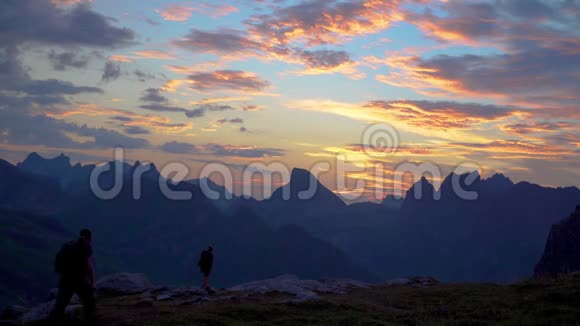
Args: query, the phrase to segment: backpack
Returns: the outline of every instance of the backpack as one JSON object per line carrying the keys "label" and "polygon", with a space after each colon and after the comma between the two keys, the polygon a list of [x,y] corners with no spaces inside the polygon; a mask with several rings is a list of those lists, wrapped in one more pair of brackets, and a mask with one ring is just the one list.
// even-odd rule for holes
{"label": "backpack", "polygon": [[54,272],[61,274],[70,274],[75,272],[79,270],[80,263],[82,265],[80,254],[80,250],[79,245],[77,241],[71,241],[63,245],[56,255],[54,265]]}

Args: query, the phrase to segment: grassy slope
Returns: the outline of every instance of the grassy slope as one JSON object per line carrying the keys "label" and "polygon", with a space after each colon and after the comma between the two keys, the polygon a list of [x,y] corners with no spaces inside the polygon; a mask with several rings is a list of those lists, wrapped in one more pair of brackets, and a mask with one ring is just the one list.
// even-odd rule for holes
{"label": "grassy slope", "polygon": [[133,305],[138,298],[106,299],[100,303],[100,313],[105,325],[117,326],[218,325],[428,325],[578,325],[580,320],[580,279],[561,279],[545,281],[530,281],[511,285],[475,284],[440,285],[427,288],[413,288],[398,286],[383,286],[357,290],[347,295],[324,296],[322,300],[291,304],[272,303],[281,299],[279,294],[205,303],[195,306],[176,306],[170,303],[157,303],[153,308],[138,308]]}

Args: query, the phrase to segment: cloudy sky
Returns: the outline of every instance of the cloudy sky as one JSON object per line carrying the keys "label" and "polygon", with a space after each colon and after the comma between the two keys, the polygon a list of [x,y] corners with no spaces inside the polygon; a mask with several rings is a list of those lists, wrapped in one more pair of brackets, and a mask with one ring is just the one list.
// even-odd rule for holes
{"label": "cloudy sky", "polygon": [[[486,176],[500,171],[516,181],[526,180],[549,186],[580,185],[580,0],[341,0],[284,1],[280,0],[182,1],[92,0],[2,0],[0,4],[0,156],[15,163],[32,151],[51,156],[63,152],[84,164],[111,160],[114,146],[125,147],[128,160],[152,161],[159,165],[177,161],[189,165],[192,178],[208,162],[222,162],[237,170],[253,162],[281,162],[289,166],[307,168],[327,160],[335,171],[336,156],[366,170],[350,176],[368,181],[376,163],[382,163],[387,177],[367,183],[367,189],[394,187],[388,176],[400,162],[434,162],[447,172],[458,164],[469,162],[481,168]],[[370,155],[363,150],[365,127],[386,122],[397,130],[398,150],[392,155]],[[319,176],[332,189],[336,185],[331,172]]]}

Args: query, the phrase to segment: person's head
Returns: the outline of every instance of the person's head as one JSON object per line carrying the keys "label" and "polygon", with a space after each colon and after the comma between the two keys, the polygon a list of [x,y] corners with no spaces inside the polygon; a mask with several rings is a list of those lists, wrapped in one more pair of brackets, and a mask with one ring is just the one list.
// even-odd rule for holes
{"label": "person's head", "polygon": [[211,245],[209,245],[207,249],[209,253],[210,252],[213,252],[213,246]]}
{"label": "person's head", "polygon": [[82,229],[80,232],[80,239],[85,242],[88,243],[90,243],[92,239],[92,234],[90,230],[88,229]]}

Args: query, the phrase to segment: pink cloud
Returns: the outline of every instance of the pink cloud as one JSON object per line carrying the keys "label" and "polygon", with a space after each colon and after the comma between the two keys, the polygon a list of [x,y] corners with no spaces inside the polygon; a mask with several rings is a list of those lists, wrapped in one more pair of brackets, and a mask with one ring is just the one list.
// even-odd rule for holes
{"label": "pink cloud", "polygon": [[71,5],[85,3],[90,3],[94,0],[51,0],[51,4],[52,3],[55,5]]}
{"label": "pink cloud", "polygon": [[197,13],[210,16],[214,18],[225,16],[238,11],[236,7],[225,5],[218,5],[202,3],[195,6],[188,4],[171,4],[166,6],[160,10],[156,10],[165,20],[170,21],[180,21],[178,22],[186,21],[195,13]]}

